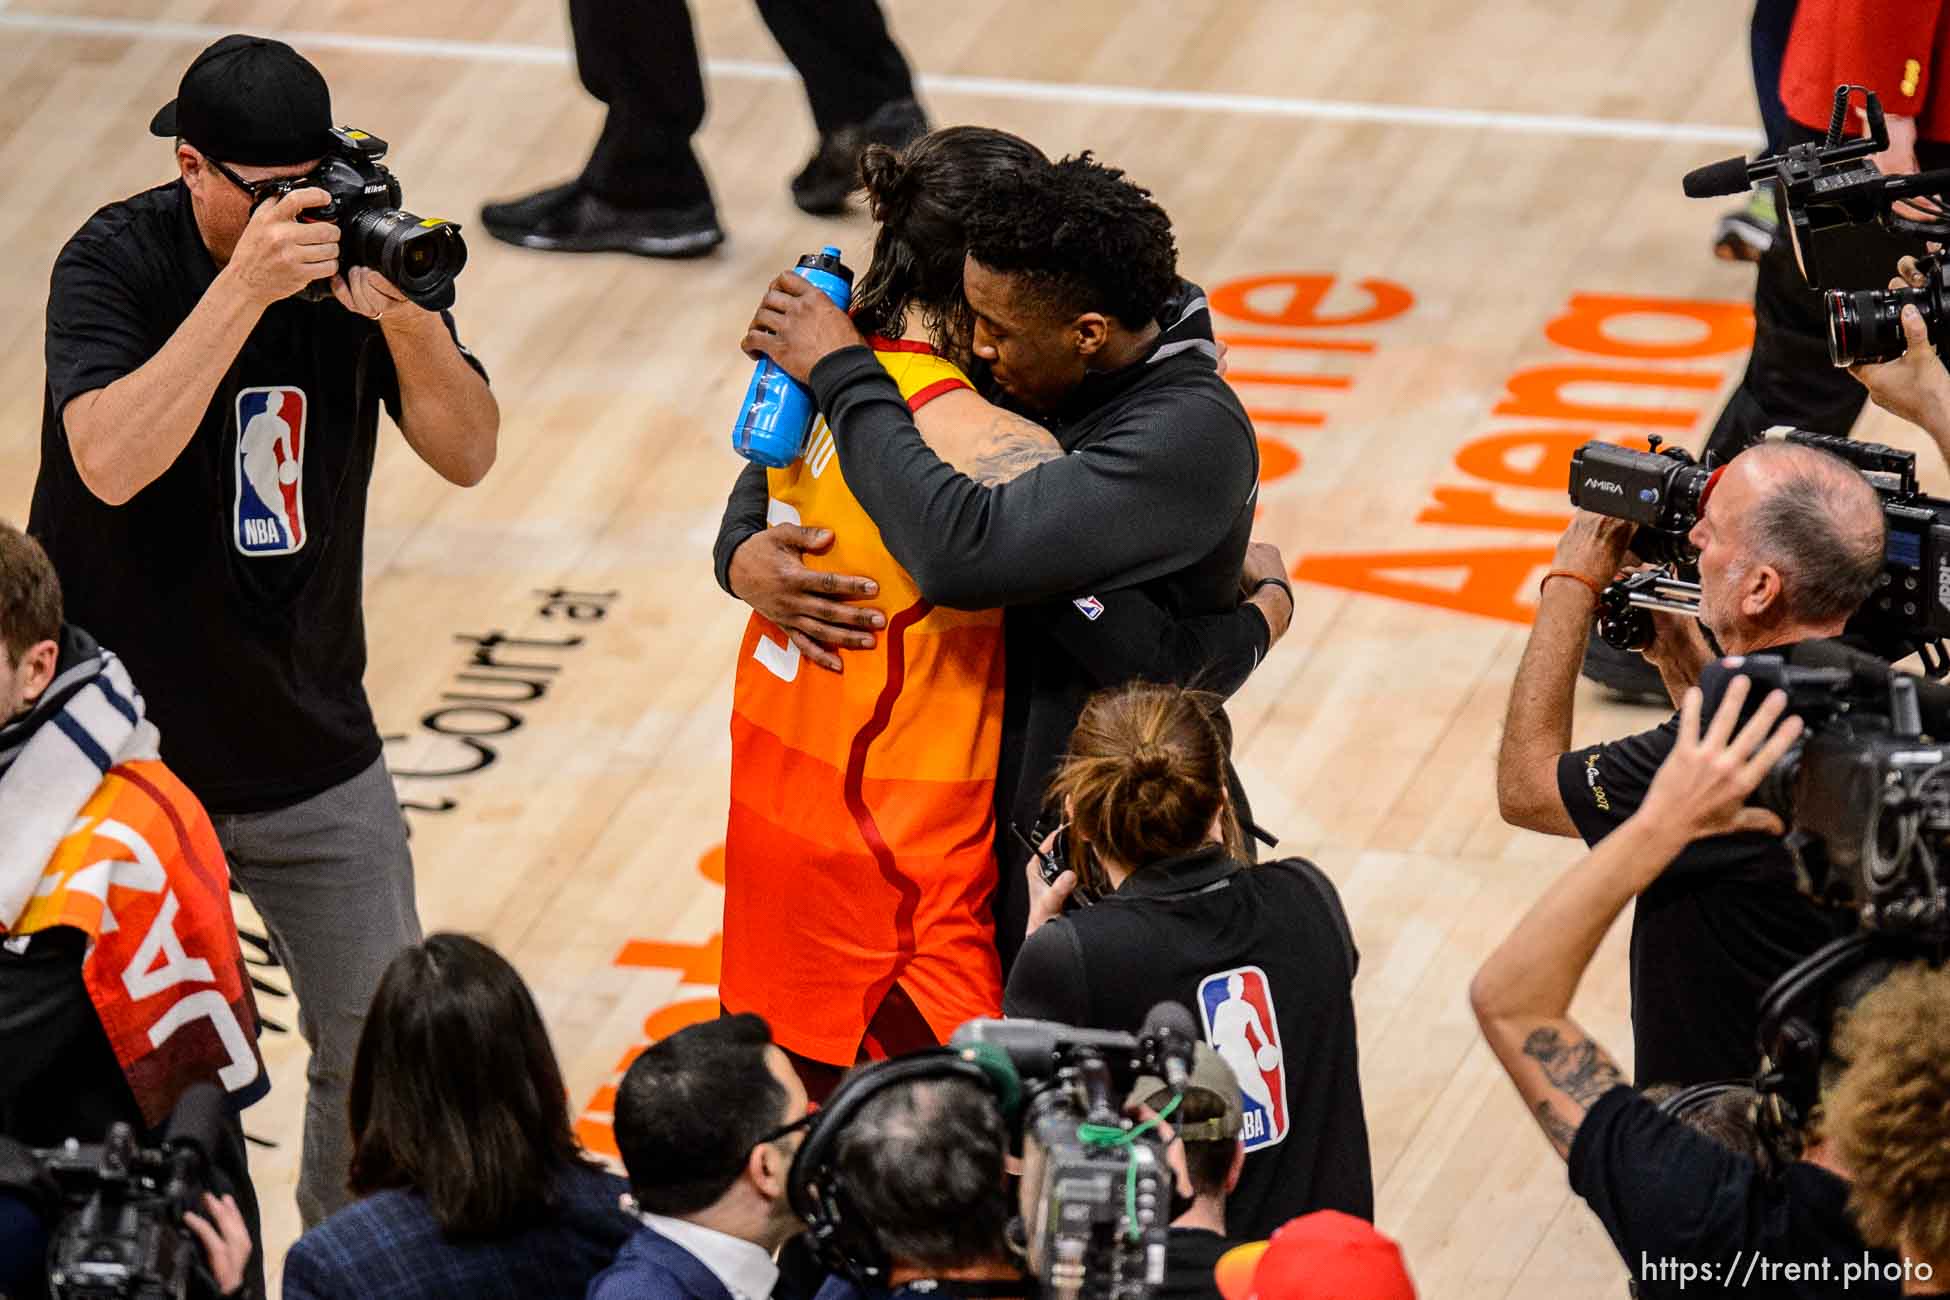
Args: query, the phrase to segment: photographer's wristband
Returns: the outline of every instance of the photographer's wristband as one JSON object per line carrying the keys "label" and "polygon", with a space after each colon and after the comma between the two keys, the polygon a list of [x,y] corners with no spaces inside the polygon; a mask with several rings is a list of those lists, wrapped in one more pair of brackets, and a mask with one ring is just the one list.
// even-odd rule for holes
{"label": "photographer's wristband", "polygon": [[1540,595],[1549,581],[1554,578],[1569,578],[1589,589],[1595,597],[1602,601],[1603,597],[1603,587],[1585,575],[1567,569],[1552,569],[1545,574],[1539,585]]}

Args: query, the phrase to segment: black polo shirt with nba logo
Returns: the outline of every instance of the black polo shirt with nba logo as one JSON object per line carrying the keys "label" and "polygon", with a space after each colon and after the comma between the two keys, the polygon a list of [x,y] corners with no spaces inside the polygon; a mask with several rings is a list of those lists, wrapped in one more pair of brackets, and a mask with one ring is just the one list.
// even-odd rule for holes
{"label": "black polo shirt with nba logo", "polygon": [[1373,1184],[1364,1108],[1360,1091],[1352,981],[1359,961],[1338,895],[1325,874],[1300,858],[1246,867],[1214,847],[1145,867],[1100,901],[1045,924],[1025,941],[1006,983],[1004,1014],[1135,1033],[1152,1007],[1167,998],[1183,1004],[1241,1083],[1246,1157],[1240,1183],[1227,1201],[1227,1230],[1237,1240],[1262,1239],[1290,1219],[1321,1208],[1373,1219]]}
{"label": "black polo shirt with nba logo", "polygon": [[365,650],[361,591],[366,507],[381,403],[398,419],[398,379],[379,326],[331,302],[281,301],[266,310],[220,384],[191,442],[165,472],[121,506],[108,506],[82,484],[60,416],[69,401],[131,373],[156,355],[192,311],[218,272],[195,226],[187,189],[176,181],[103,208],[66,244],[53,269],[48,304],[41,459],[28,530],[45,545],[63,584],[68,617],[125,660],[162,735],[162,756],[213,812],[260,811],[301,801],[356,775],[378,757],[381,744],[363,685]]}

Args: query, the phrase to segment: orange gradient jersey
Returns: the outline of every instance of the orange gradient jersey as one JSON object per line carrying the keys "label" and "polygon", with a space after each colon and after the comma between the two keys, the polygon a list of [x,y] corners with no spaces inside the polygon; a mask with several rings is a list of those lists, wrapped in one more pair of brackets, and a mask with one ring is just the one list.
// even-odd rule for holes
{"label": "orange gradient jersey", "polygon": [[[784,470],[768,470],[769,522],[830,528],[835,543],[808,565],[875,579],[887,622],[871,651],[844,650],[842,675],[809,664],[775,624],[754,612],[741,645],[733,702],[731,803],[725,853],[725,909],[720,997],[727,1010],[765,1015],[780,1046],[814,1060],[850,1065],[862,1049],[881,1056],[884,1045],[867,1041],[868,1025],[897,982],[940,1042],[967,1018],[1000,1015],[1001,985],[989,900],[994,884],[993,791],[1003,711],[1002,611],[967,612],[933,607],[891,555],[845,480],[824,419],[815,424],[804,456]],[[960,370],[921,343],[875,338],[871,345],[913,410],[968,383]]]}

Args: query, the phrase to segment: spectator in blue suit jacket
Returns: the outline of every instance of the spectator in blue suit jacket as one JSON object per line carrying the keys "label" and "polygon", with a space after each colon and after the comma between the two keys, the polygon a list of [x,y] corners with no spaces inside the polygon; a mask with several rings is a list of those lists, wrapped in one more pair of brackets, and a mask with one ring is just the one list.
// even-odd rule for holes
{"label": "spectator in blue suit jacket", "polygon": [[786,1199],[786,1175],[808,1119],[808,1095],[761,1017],[736,1015],[686,1028],[646,1049],[629,1068],[617,1094],[614,1131],[629,1177],[631,1194],[642,1225],[588,1291],[588,1300],[769,1300],[780,1282],[776,1251],[802,1230]]}
{"label": "spectator in blue suit jacket", "polygon": [[636,1225],[618,1204],[627,1185],[586,1158],[572,1134],[563,1079],[539,1013],[519,974],[496,951],[466,936],[438,933],[395,957],[380,983],[359,1043],[348,1095],[353,1147],[349,1187],[357,1200],[298,1239],[284,1262],[285,1300],[554,1300],[580,1300],[590,1280],[610,1262]]}

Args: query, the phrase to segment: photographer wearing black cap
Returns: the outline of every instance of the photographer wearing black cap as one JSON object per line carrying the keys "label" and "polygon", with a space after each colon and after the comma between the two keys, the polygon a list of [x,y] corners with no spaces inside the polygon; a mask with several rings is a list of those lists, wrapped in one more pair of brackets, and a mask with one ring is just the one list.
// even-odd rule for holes
{"label": "photographer wearing black cap", "polygon": [[[363,684],[365,653],[361,592],[366,501],[383,405],[424,462],[456,485],[476,483],[493,463],[499,415],[481,369],[458,343],[450,317],[428,310],[366,264],[374,249],[436,239],[394,210],[376,214],[393,233],[356,226],[344,176],[378,156],[379,143],[361,133],[334,131],[328,90],[318,71],[286,44],[235,35],[200,53],[150,131],[174,139],[178,179],[98,210],[60,252],[49,290],[41,459],[29,523],[62,577],[71,617],[114,646],[146,689],[168,762],[210,811],[233,875],[254,900],[291,975],[312,1060],[299,1206],[308,1225],[344,1201],[347,1148],[344,1089],[365,1008],[390,957],[419,936],[408,845]],[[306,218],[330,202],[333,220]]]}

